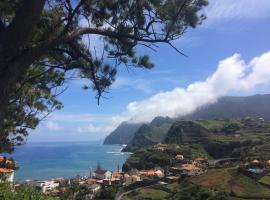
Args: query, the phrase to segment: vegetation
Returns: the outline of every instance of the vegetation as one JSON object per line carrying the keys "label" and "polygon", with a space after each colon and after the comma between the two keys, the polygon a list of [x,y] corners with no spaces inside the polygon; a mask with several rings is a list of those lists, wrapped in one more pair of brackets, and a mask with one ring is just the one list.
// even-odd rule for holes
{"label": "vegetation", "polygon": [[270,174],[265,175],[267,176],[262,177],[259,181],[259,183],[266,184],[264,185],[270,186]]}
{"label": "vegetation", "polygon": [[197,185],[205,186],[214,189],[221,190],[225,191],[231,195],[243,198],[269,198],[270,196],[270,190],[269,188],[262,185],[255,180],[246,176],[239,172],[234,168],[226,168],[224,169],[213,169],[209,170],[204,174],[200,176],[191,178],[191,182]]}
{"label": "vegetation", "polygon": [[248,119],[236,120],[204,120],[182,121],[178,121],[173,124],[167,134],[164,141],[165,143],[180,144],[197,144],[201,145],[206,152],[213,158],[232,157],[241,157],[245,158],[258,156],[259,157],[263,156],[266,158],[270,158],[270,153],[269,146],[266,141],[269,139],[270,123],[259,119]]}
{"label": "vegetation", "polygon": [[[132,168],[143,169],[150,169],[159,166],[163,167],[171,164],[171,159],[178,154],[184,155],[186,159],[193,159],[197,157],[215,158],[234,157],[240,157],[244,160],[258,159],[265,160],[270,159],[270,146],[267,141],[270,139],[270,123],[268,122],[257,119],[251,119],[236,120],[204,120],[182,121],[175,121],[165,136],[164,143],[168,143],[166,150],[162,152],[151,149],[151,144],[156,144],[153,140],[147,139],[144,139],[154,134],[153,129],[149,126],[141,127],[137,133],[143,132],[141,135],[136,134],[132,141],[137,141],[143,148],[140,150],[133,153],[123,166],[124,171]],[[162,157],[163,161],[157,159]],[[164,126],[164,124],[159,126]]]}
{"label": "vegetation", "polygon": [[100,199],[114,199],[119,188],[115,186],[110,186],[102,188],[100,192],[97,194],[97,198]]}
{"label": "vegetation", "polygon": [[[16,143],[20,144],[28,133],[28,128],[35,128],[40,120],[44,117],[39,113],[50,112],[56,108],[62,108],[56,97],[59,93],[55,88],[63,85],[70,77],[71,72],[80,78],[85,78],[89,80],[89,84],[85,85],[84,89],[94,89],[97,93],[97,101],[109,87],[115,79],[117,66],[122,64],[128,67],[136,66],[149,69],[154,66],[148,55],[136,55],[136,47],[141,46],[156,49],[158,43],[164,43],[169,45],[179,53],[183,53],[173,46],[172,41],[180,38],[189,27],[196,28],[206,17],[199,11],[208,4],[206,0],[190,0],[162,1],[158,0],[142,1],[109,1],[105,0],[97,1],[90,1],[80,0],[75,2],[68,0],[63,1],[49,0],[19,0],[15,1],[3,0],[0,4],[0,129],[0,151],[9,151]],[[92,45],[92,41],[97,41],[99,37],[102,42],[104,51],[99,54]]]}
{"label": "vegetation", "polygon": [[172,123],[171,119],[167,117],[155,117],[150,124],[145,124],[141,125],[135,133],[133,138],[123,150],[124,151],[129,152],[133,152],[143,147],[159,143],[163,141]]}
{"label": "vegetation", "polygon": [[22,187],[14,189],[8,184],[6,183],[0,183],[0,199],[7,200],[46,200],[55,200],[56,198],[45,196],[40,194],[33,189],[29,187]]}
{"label": "vegetation", "polygon": [[142,200],[140,199],[149,200],[161,200],[165,199],[172,200],[225,200],[229,199],[228,195],[225,193],[212,190],[205,187],[198,186],[191,184],[187,182],[183,182],[179,184],[177,183],[170,184],[166,186],[155,186],[148,188],[144,188],[137,191],[132,192],[128,194],[123,197],[123,200]]}
{"label": "vegetation", "polygon": [[152,169],[156,167],[165,167],[169,165],[170,163],[170,158],[168,154],[164,152],[155,152],[147,150],[141,150],[143,151],[138,151],[131,155],[128,159],[124,164],[122,168],[123,171],[128,171],[132,169],[133,168],[140,170],[145,169]]}
{"label": "vegetation", "polygon": [[[236,119],[245,118],[247,115],[253,118],[257,118],[262,117],[266,120],[270,120],[270,107],[269,105],[270,97],[269,93],[264,95],[256,95],[245,97],[224,97],[220,98],[218,102],[208,105],[200,109],[189,115],[180,118],[193,120],[194,119],[206,119],[204,120],[197,120],[197,124],[198,123],[202,122],[201,126],[202,125],[209,129],[208,125],[213,127],[212,132],[216,128],[220,129],[220,126],[227,124],[231,121],[236,121],[234,120],[221,120],[219,124],[216,119]],[[130,124],[125,123],[126,127],[125,126],[126,130],[120,131],[119,132],[118,127],[112,134],[115,142],[121,143],[122,138],[127,138],[127,141],[131,141],[134,136],[135,131],[132,133],[129,129]],[[256,134],[252,133],[248,136],[256,136]],[[170,119],[171,123],[177,119]],[[229,137],[223,137],[224,140]],[[221,135],[218,137],[220,138],[223,136]],[[130,147],[128,150],[132,150]]]}

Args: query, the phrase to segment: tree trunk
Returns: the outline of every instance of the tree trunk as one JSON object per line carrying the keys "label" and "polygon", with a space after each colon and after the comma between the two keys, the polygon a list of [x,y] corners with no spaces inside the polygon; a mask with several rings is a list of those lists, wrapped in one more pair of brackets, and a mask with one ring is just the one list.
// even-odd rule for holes
{"label": "tree trunk", "polygon": [[11,94],[15,91],[16,84],[23,76],[29,67],[34,61],[35,56],[25,57],[23,55],[28,42],[31,40],[33,30],[39,19],[46,0],[23,0],[20,8],[16,11],[15,16],[11,22],[8,27],[2,26],[0,30],[0,145],[5,139],[6,135],[4,128],[4,124],[5,114],[7,111],[10,98]]}

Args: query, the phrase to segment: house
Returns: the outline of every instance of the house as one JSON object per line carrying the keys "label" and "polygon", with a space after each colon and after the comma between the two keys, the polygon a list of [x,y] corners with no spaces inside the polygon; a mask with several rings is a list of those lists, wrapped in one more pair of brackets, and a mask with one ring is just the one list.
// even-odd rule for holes
{"label": "house", "polygon": [[267,160],[266,163],[267,167],[270,167],[270,160]]}
{"label": "house", "polygon": [[9,182],[13,182],[14,180],[14,174],[15,170],[16,166],[15,168],[16,163],[12,160],[5,158],[7,157],[1,156],[0,157],[0,182],[5,181]]}
{"label": "house", "polygon": [[14,171],[13,169],[1,168],[0,169],[0,182],[4,181],[11,182],[11,184],[14,180]]}
{"label": "house", "polygon": [[165,176],[165,181],[168,183],[172,183],[178,181],[179,179],[179,177],[175,176],[167,176],[166,178]]}
{"label": "house", "polygon": [[255,159],[251,161],[251,164],[254,165],[260,165],[260,161],[256,159]]}
{"label": "house", "polygon": [[158,178],[164,177],[164,173],[160,170],[146,170],[142,171],[139,171],[138,174],[139,176],[152,177],[160,177]]}
{"label": "house", "polygon": [[194,165],[195,164],[183,164],[173,167],[171,167],[171,171],[175,172],[176,173],[180,173],[182,175],[190,176],[194,176],[202,174],[203,172],[202,168],[199,167]]}
{"label": "house", "polygon": [[155,173],[156,176],[160,178],[164,177],[165,176],[163,172],[164,171],[158,170],[156,170]]}
{"label": "house", "polygon": [[111,179],[112,177],[112,172],[107,170],[100,169],[96,169],[98,170],[94,171],[93,176],[94,178],[102,180],[105,179]]}
{"label": "house", "polygon": [[53,180],[48,180],[44,181],[38,181],[36,182],[36,186],[37,190],[39,190],[43,193],[45,193],[55,190],[59,187],[59,183]]}
{"label": "house", "polygon": [[5,164],[9,165],[13,164],[14,161],[7,159],[5,158],[7,157],[1,156],[0,157],[0,162],[1,164],[4,160],[5,162]]}
{"label": "house", "polygon": [[153,150],[162,151],[166,150],[166,149],[168,145],[166,144],[158,144],[153,146]]}
{"label": "house", "polygon": [[112,178],[118,179],[122,179],[123,178],[123,174],[118,172],[113,172],[112,174]]}
{"label": "house", "polygon": [[177,160],[184,160],[184,156],[179,154],[175,156],[174,159]]}
{"label": "house", "polygon": [[125,173],[124,176],[124,185],[129,185],[136,182],[141,181],[141,180],[140,176],[136,175],[132,175],[130,176],[129,174]]}

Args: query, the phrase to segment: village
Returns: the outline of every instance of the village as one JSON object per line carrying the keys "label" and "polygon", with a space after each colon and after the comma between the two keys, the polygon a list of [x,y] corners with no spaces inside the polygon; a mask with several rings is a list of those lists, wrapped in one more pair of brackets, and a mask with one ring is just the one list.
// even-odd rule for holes
{"label": "village", "polygon": [[[216,160],[209,160],[204,157],[197,157],[193,159],[186,159],[184,154],[178,154],[171,158],[171,165],[165,168],[157,167],[150,170],[143,170],[133,169],[127,172],[122,172],[118,169],[117,171],[112,171],[104,169],[98,165],[96,170],[89,172],[89,176],[77,176],[70,179],[66,179],[62,177],[54,178],[50,180],[26,180],[22,183],[19,184],[14,181],[14,175],[17,168],[16,162],[5,157],[0,157],[0,180],[1,182],[5,181],[15,185],[15,187],[19,187],[22,185],[31,187],[43,194],[51,196],[58,196],[66,192],[75,185],[86,188],[88,192],[85,199],[94,199],[96,194],[98,194],[102,189],[114,186],[125,189],[123,191],[133,190],[135,189],[157,184],[168,184],[179,181],[189,177],[199,176],[205,173],[208,169],[215,168],[237,167],[239,171],[248,176],[257,178],[262,177],[270,172],[270,160],[262,161],[255,159],[249,162],[244,162],[239,158],[227,158]],[[151,151],[165,151],[167,147],[167,144],[158,144],[150,147]]]}

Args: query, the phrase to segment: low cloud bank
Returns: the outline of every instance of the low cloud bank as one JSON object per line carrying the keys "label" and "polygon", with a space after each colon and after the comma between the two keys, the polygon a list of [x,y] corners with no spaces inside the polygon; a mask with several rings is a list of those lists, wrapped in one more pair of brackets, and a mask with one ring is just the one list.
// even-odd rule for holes
{"label": "low cloud bank", "polygon": [[128,104],[126,108],[126,111],[119,115],[112,118],[112,125],[118,125],[121,121],[140,122],[148,122],[157,116],[165,116],[174,117],[183,116],[192,113],[197,109],[208,104],[216,102],[221,97],[233,92],[241,92],[250,91],[260,85],[269,83],[270,79],[270,51],[254,58],[247,64],[238,53],[219,62],[217,69],[214,73],[205,80],[192,83],[186,88],[176,88],[170,91],[161,92],[143,101],[135,101]]}

